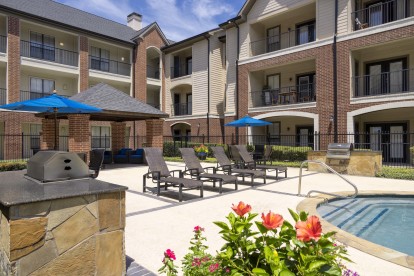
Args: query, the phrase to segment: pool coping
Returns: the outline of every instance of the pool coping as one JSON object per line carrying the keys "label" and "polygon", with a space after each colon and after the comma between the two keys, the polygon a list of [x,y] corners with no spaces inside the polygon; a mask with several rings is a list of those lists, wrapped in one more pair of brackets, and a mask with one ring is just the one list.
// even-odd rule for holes
{"label": "pool coping", "polygon": [[[361,251],[382,259],[414,270],[414,257],[406,254],[374,243],[355,236],[335,226],[324,219],[321,216],[317,211],[316,207],[325,201],[333,199],[338,197],[318,194],[317,196],[303,200],[296,207],[297,211],[304,211],[311,215],[315,215],[319,217],[322,225],[323,233],[334,231],[336,232],[335,237],[338,241],[346,245],[357,249]],[[394,191],[390,192],[374,190],[372,191],[367,191],[359,192],[358,195],[367,196],[405,196],[410,195],[414,196],[414,192]],[[348,196],[350,192],[336,192],[335,194],[346,196]]]}

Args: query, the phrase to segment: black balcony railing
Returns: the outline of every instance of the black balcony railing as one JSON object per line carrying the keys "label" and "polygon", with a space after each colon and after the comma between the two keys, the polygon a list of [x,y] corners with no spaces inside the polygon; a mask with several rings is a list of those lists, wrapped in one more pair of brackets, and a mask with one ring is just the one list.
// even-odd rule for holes
{"label": "black balcony railing", "polygon": [[315,24],[311,24],[309,25],[305,25],[297,29],[290,30],[287,32],[274,36],[270,36],[250,43],[251,56],[261,55],[262,54],[276,51],[308,43],[315,41],[316,37]]}
{"label": "black balcony railing", "polygon": [[284,87],[277,89],[266,89],[266,90],[250,92],[250,108],[258,107],[280,105],[286,105],[300,103],[312,102],[316,101],[316,88],[314,83],[309,83],[311,84]]}
{"label": "black balcony railing", "polygon": [[360,97],[381,95],[398,93],[413,92],[414,90],[414,84],[410,84],[410,80],[412,82],[412,78],[414,71],[414,69],[406,69],[404,70],[395,71],[389,72],[385,72],[380,74],[376,74],[360,76],[356,76],[353,78],[354,88],[354,97]]}
{"label": "black balcony railing", "polygon": [[191,66],[184,64],[185,65],[171,67],[171,79],[177,78],[185,76],[193,74],[192,73],[192,66]]}
{"label": "black balcony railing", "polygon": [[7,90],[4,88],[0,88],[0,105],[3,105],[7,103]]}
{"label": "black balcony railing", "polygon": [[53,94],[53,92],[43,92],[25,91],[20,91],[20,101],[30,100],[37,99],[44,97],[49,96]]}
{"label": "black balcony railing", "polygon": [[153,67],[149,65],[147,65],[147,78],[158,79],[159,81],[160,77],[160,68],[158,67]]}
{"label": "black balcony railing", "polygon": [[126,76],[130,76],[131,66],[131,64],[112,60],[94,56],[89,56],[89,68],[95,70],[107,72]]}
{"label": "black balcony railing", "polygon": [[6,53],[7,49],[7,37],[5,36],[1,36],[0,34],[0,52],[5,53]]}
{"label": "black balcony railing", "polygon": [[365,8],[352,12],[352,18],[354,26],[354,30],[358,30],[367,28],[391,22],[398,20],[403,19],[409,16],[409,10],[407,7],[407,0],[390,0],[392,1],[380,2],[369,5]]}
{"label": "black balcony railing", "polygon": [[53,47],[48,45],[25,41],[21,41],[21,56],[37,59],[48,61],[56,63],[74,66],[78,66],[78,52],[71,51]]}
{"label": "black balcony railing", "polygon": [[184,103],[174,104],[172,106],[172,114],[175,116],[192,115],[192,103],[190,102],[186,102],[188,103]]}

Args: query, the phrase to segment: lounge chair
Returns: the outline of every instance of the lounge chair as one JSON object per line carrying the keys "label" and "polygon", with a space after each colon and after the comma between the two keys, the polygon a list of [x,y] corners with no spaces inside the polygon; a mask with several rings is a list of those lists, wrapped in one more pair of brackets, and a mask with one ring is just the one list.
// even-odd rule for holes
{"label": "lounge chair", "polygon": [[129,155],[132,150],[131,148],[122,148],[117,154],[113,156],[113,159],[115,163],[129,163]]}
{"label": "lounge chair", "polygon": [[[229,183],[235,183],[235,190],[239,189],[238,188],[237,181],[237,176],[233,175],[219,174],[216,173],[216,167],[211,167],[203,168],[200,163],[199,159],[195,155],[194,149],[190,148],[181,148],[179,149],[186,166],[186,170],[182,173],[188,174],[192,177],[194,177],[200,180],[208,180],[213,181],[213,187],[215,187],[217,180],[219,183],[219,193],[222,194],[222,185]],[[209,169],[213,169],[213,173],[208,173],[205,171]]]}
{"label": "lounge chair", "polygon": [[266,173],[265,171],[245,169],[241,169],[237,168],[236,164],[232,164],[225,153],[224,148],[222,147],[211,147],[213,153],[217,160],[217,170],[221,170],[228,175],[235,174],[242,177],[244,183],[245,177],[246,176],[251,177],[251,182],[252,186],[254,183],[254,179],[257,178],[263,178],[264,184],[266,184]]}
{"label": "lounge chair", "polygon": [[266,165],[262,164],[259,163],[258,160],[254,160],[247,150],[245,145],[233,145],[231,146],[233,151],[238,151],[238,153],[243,160],[246,168],[253,169],[272,171],[274,170],[276,174],[276,179],[278,179],[279,175],[279,173],[285,173],[285,179],[287,176],[287,167],[283,166]]}
{"label": "lounge chair", "polygon": [[[169,171],[166,163],[162,156],[162,149],[156,148],[144,148],[145,158],[149,168],[149,172],[143,175],[143,192],[146,193],[146,178],[152,178],[153,183],[157,183],[157,196],[159,196],[161,191],[161,186],[167,191],[168,186],[179,187],[179,201],[182,201],[182,190],[200,189],[200,197],[203,198],[203,181],[198,180],[183,178],[181,170]],[[174,173],[178,173],[180,177],[174,177]],[[161,185],[162,182],[165,185]]]}
{"label": "lounge chair", "polygon": [[252,154],[254,160],[259,160],[264,158],[265,150],[265,146],[263,145],[255,145],[255,148],[253,153]]}
{"label": "lounge chair", "polygon": [[91,171],[90,176],[92,178],[97,178],[102,167],[102,163],[103,163],[105,149],[93,149],[90,153],[90,157],[89,170]]}

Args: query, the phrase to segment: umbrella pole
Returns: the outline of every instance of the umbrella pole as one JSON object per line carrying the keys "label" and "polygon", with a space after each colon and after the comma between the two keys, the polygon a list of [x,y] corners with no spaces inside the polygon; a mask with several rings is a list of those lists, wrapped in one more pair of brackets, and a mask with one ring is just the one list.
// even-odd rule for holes
{"label": "umbrella pole", "polygon": [[57,119],[57,108],[54,108],[54,116],[55,130],[54,137],[55,135],[54,150],[58,150],[58,131],[57,126],[58,128]]}

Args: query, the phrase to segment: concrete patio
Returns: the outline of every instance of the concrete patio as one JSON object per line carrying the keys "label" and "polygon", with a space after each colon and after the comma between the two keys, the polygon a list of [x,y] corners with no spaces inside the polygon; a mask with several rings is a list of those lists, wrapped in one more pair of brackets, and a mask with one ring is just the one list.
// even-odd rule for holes
{"label": "concrete patio", "polygon": [[[277,181],[268,178],[267,184],[253,187],[249,185],[239,185],[239,190],[234,192],[234,185],[224,185],[222,196],[218,192],[218,188],[213,188],[211,183],[205,183],[204,198],[200,200],[198,191],[189,191],[185,192],[183,203],[178,203],[178,193],[174,190],[164,193],[159,197],[150,191],[142,194],[142,176],[149,169],[145,166],[129,165],[113,165],[102,171],[98,179],[130,187],[126,194],[126,254],[135,261],[134,266],[144,268],[156,274],[160,266],[164,251],[169,248],[176,252],[178,266],[188,249],[194,226],[199,225],[205,228],[205,234],[207,238],[210,252],[214,254],[221,246],[223,242],[218,234],[219,230],[212,221],[224,221],[226,216],[231,210],[231,204],[243,201],[251,205],[253,212],[262,213],[271,210],[282,215],[286,219],[292,222],[287,208],[294,209],[305,198],[297,196],[299,168],[288,168],[288,178]],[[353,248],[349,247],[350,258],[355,262],[347,266],[361,275],[414,275],[414,271],[409,269],[383,260]],[[304,176],[302,184],[302,194],[306,194],[309,190],[316,189],[332,192],[345,191],[352,191],[352,187],[334,175],[304,171]],[[385,179],[367,177],[347,176],[361,190],[404,191],[414,192],[414,186],[412,181]],[[180,163],[168,162],[170,170],[177,169],[184,169],[184,165]],[[144,273],[140,274],[136,272],[128,275],[149,275]],[[257,184],[262,183],[258,178]],[[212,164],[203,164],[208,167]]]}

